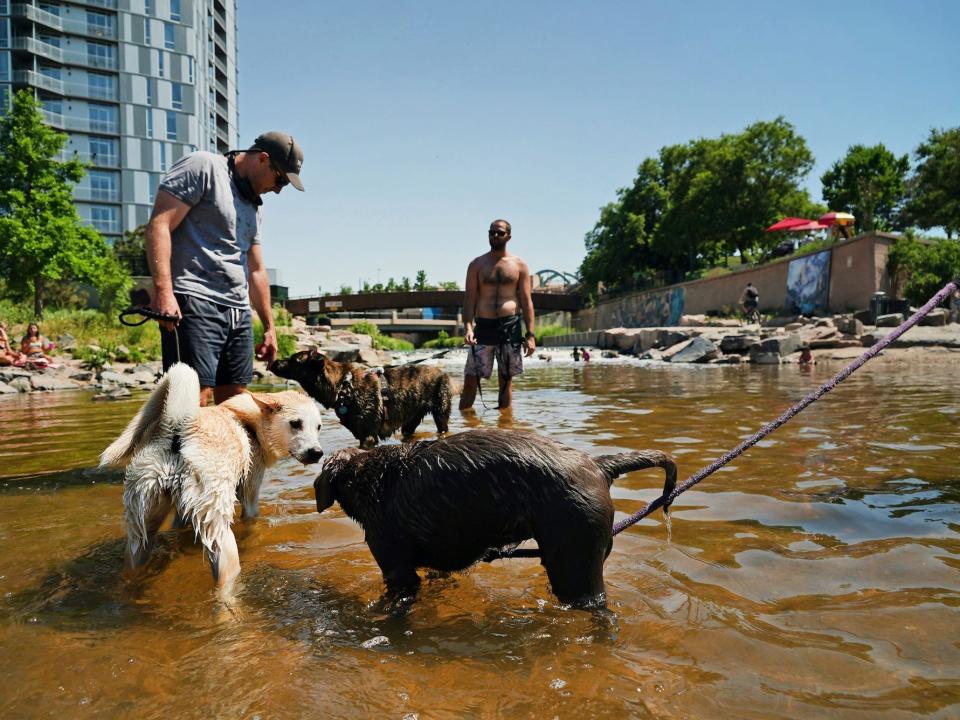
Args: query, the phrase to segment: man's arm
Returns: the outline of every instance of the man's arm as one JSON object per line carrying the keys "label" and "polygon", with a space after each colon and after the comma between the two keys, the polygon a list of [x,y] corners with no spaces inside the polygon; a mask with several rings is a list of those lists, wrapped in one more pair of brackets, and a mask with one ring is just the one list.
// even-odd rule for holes
{"label": "man's arm", "polygon": [[471,345],[476,344],[476,340],[474,336],[474,322],[476,311],[476,305],[479,294],[479,275],[476,268],[476,261],[472,261],[468,267],[465,285],[465,296],[463,308],[463,314],[465,334],[464,339],[466,344]]}
{"label": "man's arm", "polygon": [[536,347],[535,336],[535,320],[532,296],[532,281],[527,264],[521,260],[518,284],[518,297],[527,331],[525,336],[526,356],[531,356],[534,352]]}
{"label": "man's arm", "polygon": [[266,361],[268,365],[276,358],[278,347],[276,332],[270,299],[269,278],[263,261],[261,247],[258,243],[250,246],[247,256],[247,264],[250,300],[253,308],[257,313],[263,325],[264,331],[264,342],[255,349],[257,358]]}
{"label": "man's arm", "polygon": [[[192,208],[186,203],[161,189],[157,194],[152,213],[146,229],[146,246],[148,263],[154,286],[151,308],[159,312],[180,317],[181,313],[173,292],[171,270],[171,235]],[[163,322],[159,323],[168,330],[172,329],[176,323]]]}

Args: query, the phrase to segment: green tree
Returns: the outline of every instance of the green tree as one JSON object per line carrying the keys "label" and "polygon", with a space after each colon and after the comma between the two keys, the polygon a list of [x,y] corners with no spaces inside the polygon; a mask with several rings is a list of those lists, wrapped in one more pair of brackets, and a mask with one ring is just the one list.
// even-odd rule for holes
{"label": "green tree", "polygon": [[350,285],[342,284],[339,289],[339,295],[353,295],[353,289]]}
{"label": "green tree", "polygon": [[881,143],[870,147],[858,144],[850,147],[844,157],[833,164],[822,176],[823,196],[830,209],[852,213],[857,219],[857,223],[862,231],[897,229],[900,224],[899,211],[904,200],[906,189],[905,180],[910,167],[908,155],[897,157]]}
{"label": "green tree", "polygon": [[737,134],[701,139],[661,148],[656,158],[646,158],[640,165],[632,187],[617,190],[617,200],[601,208],[599,222],[585,237],[586,255],[579,274],[588,287],[600,282],[609,287],[621,289],[642,287],[696,276],[706,266],[739,251],[743,263],[755,250],[767,250],[781,239],[763,231],[780,217],[818,210],[800,184],[813,165],[813,158],[804,140],[783,117],[772,121],[755,123]]}
{"label": "green tree", "polygon": [[127,231],[121,239],[114,242],[113,251],[119,263],[128,270],[131,275],[138,276],[150,276],[146,252],[146,225],[144,224],[131,231]]}
{"label": "green tree", "polygon": [[427,289],[427,276],[425,270],[419,270],[417,273],[414,285],[414,290],[422,291]]}
{"label": "green tree", "polygon": [[409,277],[402,277],[400,284],[400,288],[405,292],[409,292],[411,289],[411,283]]}
{"label": "green tree", "polygon": [[918,164],[909,182],[909,199],[907,205],[907,218],[921,228],[943,227],[949,239],[960,231],[960,127],[943,130],[932,129],[927,140],[920,144],[914,153]]}
{"label": "green tree", "polygon": [[457,281],[441,281],[438,286],[440,290],[451,291],[456,291],[461,289]]}
{"label": "green tree", "polygon": [[887,261],[888,274],[899,293],[916,305],[922,304],[943,287],[946,282],[960,276],[960,240],[953,239],[927,240],[921,241],[911,231],[907,231],[890,249]]}
{"label": "green tree", "polygon": [[15,94],[9,114],[0,120],[0,274],[9,289],[22,295],[33,295],[35,316],[42,318],[47,289],[56,282],[75,280],[88,283],[99,290],[101,308],[108,312],[116,305],[125,301],[130,285],[129,275],[119,264],[103,237],[93,229],[83,225],[72,200],[71,185],[82,179],[85,171],[83,164],[76,160],[60,162],[55,159],[63,149],[68,137],[44,125],[39,104],[28,90],[23,90]]}
{"label": "green tree", "polygon": [[385,292],[395,292],[400,289],[393,277],[390,277],[385,287]]}

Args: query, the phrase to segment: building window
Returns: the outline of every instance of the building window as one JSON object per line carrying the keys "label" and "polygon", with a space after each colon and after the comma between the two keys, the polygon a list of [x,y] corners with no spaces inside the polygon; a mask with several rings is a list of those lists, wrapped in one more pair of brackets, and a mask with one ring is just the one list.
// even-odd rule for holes
{"label": "building window", "polygon": [[159,185],[160,175],[157,173],[148,173],[148,202],[153,203],[156,197]]}
{"label": "building window", "polygon": [[88,31],[92,34],[104,37],[112,37],[114,34],[114,29],[113,16],[101,13],[87,11],[86,15],[87,21]]}
{"label": "building window", "polygon": [[158,50],[158,74],[161,78],[165,76],[165,54],[163,50]]}
{"label": "building window", "polygon": [[4,14],[8,15],[10,13],[9,0],[0,0],[0,14]]}
{"label": "building window", "polygon": [[118,233],[120,228],[118,208],[115,206],[102,206],[92,205],[90,208],[90,221],[92,226],[98,231],[102,233]]}
{"label": "building window", "polygon": [[10,71],[10,53],[6,51],[2,51],[0,54],[0,82],[11,82]]}
{"label": "building window", "polygon": [[37,37],[43,43],[57,48],[61,48],[61,37],[57,36],[51,36],[42,34]]}
{"label": "building window", "polygon": [[164,23],[164,45],[166,49],[173,50],[176,48],[175,35],[175,26],[169,23]]}
{"label": "building window", "polygon": [[10,18],[0,18],[0,48],[10,48]]}
{"label": "building window", "polygon": [[117,141],[104,138],[89,138],[89,147],[90,159],[94,164],[99,165],[118,166],[117,149]]}
{"label": "building window", "polygon": [[154,104],[155,90],[155,80],[151,78],[146,78],[146,102],[148,106],[152,106]]}
{"label": "building window", "polygon": [[146,137],[152,139],[154,136],[153,111],[148,108],[146,112]]}
{"label": "building window", "polygon": [[153,15],[153,0],[145,0],[145,15]]}
{"label": "building window", "polygon": [[179,110],[183,110],[183,85],[176,83],[172,83],[171,92],[172,101],[171,102],[173,109]]}
{"label": "building window", "polygon": [[149,18],[144,18],[144,43],[148,46],[152,45],[152,31],[151,33],[152,23]]}
{"label": "building window", "polygon": [[90,186],[90,196],[92,200],[107,201],[116,201],[118,198],[118,191],[117,174],[113,172],[101,170],[92,169],[88,171],[88,175]]}
{"label": "building window", "polygon": [[61,12],[61,8],[59,4],[55,5],[50,3],[45,2],[41,2],[38,6],[42,11],[55,15],[60,18]]}
{"label": "building window", "polygon": [[160,169],[163,173],[167,171],[167,161],[166,144],[161,142],[159,145],[160,165]]}
{"label": "building window", "polygon": [[89,41],[87,43],[87,60],[89,64],[95,67],[106,68],[111,68],[115,67],[115,46]]}
{"label": "building window", "polygon": [[0,114],[5,114],[10,109],[11,89],[11,85],[0,85]]}
{"label": "building window", "polygon": [[117,132],[117,108],[113,106],[108,106],[93,104],[91,103],[88,107],[88,114],[90,130],[96,132],[102,132],[113,133]]}
{"label": "building window", "polygon": [[166,136],[168,140],[177,140],[177,114],[169,110],[166,114]]}
{"label": "building window", "polygon": [[39,72],[42,76],[58,80],[62,80],[62,68],[57,67],[45,66],[40,66]]}
{"label": "building window", "polygon": [[195,82],[194,69],[194,60],[192,56],[187,57],[188,65],[188,81],[191,85]]}
{"label": "building window", "polygon": [[114,99],[115,95],[112,76],[102,75],[95,73],[87,73],[89,97],[107,100]]}
{"label": "building window", "polygon": [[44,110],[50,113],[61,115],[63,114],[63,105],[62,100],[54,99],[46,99],[41,101],[41,104]]}
{"label": "building window", "polygon": [[177,22],[181,21],[181,4],[180,0],[170,0],[170,19]]}

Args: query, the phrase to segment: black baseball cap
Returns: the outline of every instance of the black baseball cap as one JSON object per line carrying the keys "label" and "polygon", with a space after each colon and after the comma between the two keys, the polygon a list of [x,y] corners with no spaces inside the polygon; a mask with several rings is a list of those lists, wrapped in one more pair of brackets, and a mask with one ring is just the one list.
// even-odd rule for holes
{"label": "black baseball cap", "polygon": [[281,131],[271,131],[262,134],[256,138],[251,149],[256,148],[267,153],[278,170],[283,173],[292,185],[300,191],[305,190],[299,176],[303,161],[303,151],[293,137]]}

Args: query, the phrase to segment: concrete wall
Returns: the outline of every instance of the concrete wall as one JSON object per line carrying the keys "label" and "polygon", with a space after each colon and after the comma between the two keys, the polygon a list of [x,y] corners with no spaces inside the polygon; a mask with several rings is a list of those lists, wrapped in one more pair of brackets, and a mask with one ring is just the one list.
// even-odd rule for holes
{"label": "concrete wall", "polygon": [[[623,296],[574,313],[573,327],[579,331],[625,326],[638,327],[662,325],[666,323],[644,322],[644,308],[656,303],[667,293],[682,294],[682,313],[689,315],[738,309],[738,300],[747,283],[751,281],[760,293],[760,309],[764,312],[778,312],[784,310],[790,257],[713,278],[703,279],[655,290]],[[870,299],[877,290],[889,291],[889,282],[885,272],[888,250],[898,236],[884,233],[868,233],[833,244],[829,249],[832,253],[830,275],[829,309],[832,313],[868,308]]]}

